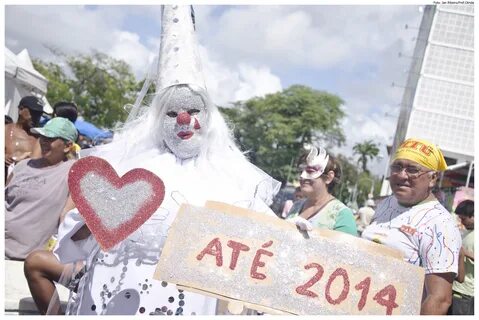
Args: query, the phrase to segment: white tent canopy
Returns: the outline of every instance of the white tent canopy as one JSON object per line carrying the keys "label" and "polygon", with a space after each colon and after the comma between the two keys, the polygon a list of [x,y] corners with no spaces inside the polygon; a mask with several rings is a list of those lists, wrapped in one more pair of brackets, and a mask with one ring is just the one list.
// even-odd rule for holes
{"label": "white tent canopy", "polygon": [[5,114],[9,115],[15,122],[18,117],[18,109],[17,107],[22,97],[29,95],[34,95],[42,98],[44,105],[44,112],[49,113],[54,111],[46,99],[45,96],[47,89],[48,80],[36,70],[34,68],[27,49],[23,49],[19,54],[15,55],[12,51],[5,47]]}

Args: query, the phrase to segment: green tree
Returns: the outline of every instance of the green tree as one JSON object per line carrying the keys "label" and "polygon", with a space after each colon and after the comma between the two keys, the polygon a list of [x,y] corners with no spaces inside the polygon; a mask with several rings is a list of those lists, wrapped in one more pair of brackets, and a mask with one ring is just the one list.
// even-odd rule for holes
{"label": "green tree", "polygon": [[352,159],[349,159],[343,155],[339,154],[336,157],[340,164],[342,173],[340,178],[340,182],[333,191],[333,195],[344,203],[348,203],[351,199],[351,195],[353,187],[358,179],[359,173],[357,167]]}
{"label": "green tree", "polygon": [[371,140],[367,140],[362,143],[358,143],[353,146],[353,153],[359,155],[358,165],[360,163],[361,163],[363,172],[369,172],[367,168],[368,157],[371,160],[375,158],[379,153],[379,150],[378,145]]}
{"label": "green tree", "polygon": [[362,206],[368,198],[371,192],[374,198],[374,195],[379,193],[381,186],[381,179],[377,177],[372,175],[368,172],[363,171],[359,174],[358,178],[357,189],[357,194],[356,199],[359,206]]}
{"label": "green tree", "polygon": [[291,171],[305,143],[321,144],[327,148],[333,145],[341,145],[344,141],[344,135],[340,123],[345,114],[341,107],[343,100],[337,96],[323,91],[319,91],[305,86],[295,85],[280,92],[262,97],[256,97],[244,102],[236,102],[234,108],[219,108],[234,125],[235,137],[243,148],[249,151],[250,160],[259,167],[277,179],[284,182],[294,180],[296,171],[293,175]]}
{"label": "green tree", "polygon": [[54,63],[45,63],[39,60],[34,61],[35,68],[49,79],[47,98],[52,104],[64,100],[74,101],[77,105],[82,116],[87,120],[101,127],[111,128],[117,123],[125,120],[127,116],[124,106],[133,102],[141,84],[137,82],[129,66],[123,61],[114,59],[103,53],[96,52],[90,55],[80,55],[70,56],[63,54],[55,53],[63,58],[66,64],[66,69]]}
{"label": "green tree", "polygon": [[70,79],[66,76],[64,71],[59,65],[52,63],[46,63],[39,60],[32,60],[35,69],[48,79],[48,88],[46,96],[49,102],[53,104],[60,101],[73,101],[73,92],[71,89]]}

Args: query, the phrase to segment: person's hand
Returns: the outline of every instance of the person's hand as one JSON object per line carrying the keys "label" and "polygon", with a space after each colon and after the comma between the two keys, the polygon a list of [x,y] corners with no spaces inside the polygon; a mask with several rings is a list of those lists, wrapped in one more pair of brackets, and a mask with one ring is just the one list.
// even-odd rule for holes
{"label": "person's hand", "polygon": [[301,231],[312,231],[313,229],[313,227],[311,223],[307,220],[299,216],[296,217],[288,220],[288,221],[295,224]]}
{"label": "person's hand", "polygon": [[5,166],[10,166],[10,165],[18,163],[18,162],[27,158],[30,157],[31,153],[32,152],[25,152],[18,156],[6,156],[5,159]]}
{"label": "person's hand", "polygon": [[16,157],[12,156],[5,156],[5,167],[8,167],[13,164],[16,163]]}
{"label": "person's hand", "polygon": [[32,153],[33,152],[25,152],[19,156],[17,156],[15,160],[17,161],[15,162],[18,162],[25,159],[30,157]]}

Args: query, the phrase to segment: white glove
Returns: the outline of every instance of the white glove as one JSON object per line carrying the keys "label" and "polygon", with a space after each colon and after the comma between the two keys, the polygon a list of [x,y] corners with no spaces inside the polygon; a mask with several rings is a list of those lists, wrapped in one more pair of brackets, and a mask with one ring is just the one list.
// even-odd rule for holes
{"label": "white glove", "polygon": [[288,221],[295,224],[301,231],[312,231],[313,229],[313,227],[311,223],[307,220],[299,216],[296,217],[288,220]]}

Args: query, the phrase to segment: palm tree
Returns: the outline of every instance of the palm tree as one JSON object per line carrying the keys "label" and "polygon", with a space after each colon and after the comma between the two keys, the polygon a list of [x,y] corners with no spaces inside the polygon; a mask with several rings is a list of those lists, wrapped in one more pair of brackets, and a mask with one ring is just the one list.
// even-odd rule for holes
{"label": "palm tree", "polygon": [[362,166],[363,172],[369,172],[367,168],[367,164],[368,158],[371,160],[375,158],[379,154],[379,150],[378,145],[371,140],[367,140],[362,143],[358,143],[353,146],[353,153],[359,155],[358,163],[361,162]]}

